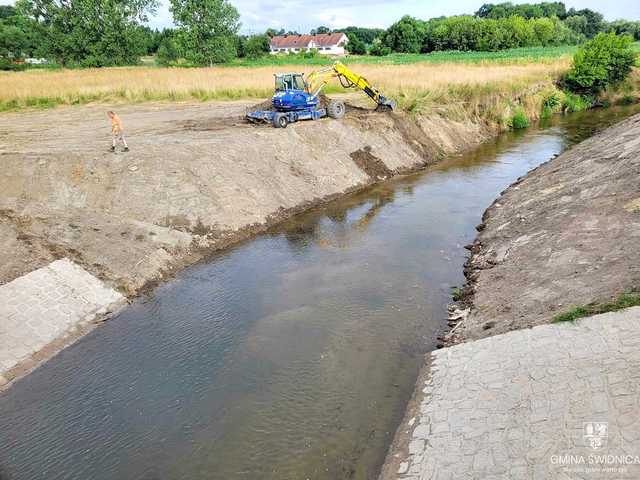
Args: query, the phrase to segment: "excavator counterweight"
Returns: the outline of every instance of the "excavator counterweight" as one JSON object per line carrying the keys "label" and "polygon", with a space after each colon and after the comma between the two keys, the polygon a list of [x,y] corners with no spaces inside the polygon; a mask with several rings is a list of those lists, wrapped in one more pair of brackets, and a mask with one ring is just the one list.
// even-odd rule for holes
{"label": "excavator counterweight", "polygon": [[285,128],[287,124],[302,120],[311,119],[315,120],[328,116],[334,118],[341,118],[345,112],[345,106],[343,102],[337,101],[331,101],[325,108],[320,106],[319,95],[326,84],[334,78],[338,78],[343,88],[356,88],[362,91],[375,101],[378,109],[387,110],[395,109],[395,102],[387,98],[363,77],[355,73],[338,60],[331,66],[314,72],[308,75],[306,79],[302,73],[275,74],[275,93],[272,99],[273,109],[253,111],[247,114],[247,120],[254,122],[262,122],[271,123],[277,128]]}

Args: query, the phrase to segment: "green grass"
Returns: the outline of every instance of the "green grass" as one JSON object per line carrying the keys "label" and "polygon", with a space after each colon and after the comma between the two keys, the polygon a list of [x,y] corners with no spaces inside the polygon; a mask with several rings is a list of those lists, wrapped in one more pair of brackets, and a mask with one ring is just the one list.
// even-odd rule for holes
{"label": "green grass", "polygon": [[[559,58],[572,56],[577,50],[578,46],[558,46],[556,47],[532,47],[511,49],[494,52],[471,52],[449,51],[433,52],[429,54],[407,54],[395,53],[381,57],[362,55],[349,55],[340,60],[347,64],[386,64],[397,65],[419,63],[423,62],[433,64],[452,63],[475,64],[488,62],[493,63],[504,63],[508,64],[550,61]],[[287,65],[330,65],[336,60],[332,57],[327,57],[319,55],[311,58],[306,58],[302,55],[268,55],[255,59],[242,58],[233,60],[221,66],[244,66],[249,67]],[[156,66],[154,56],[145,56],[140,59],[140,66]],[[60,65],[52,64],[39,66],[24,66],[28,69],[59,69]],[[640,54],[640,42],[634,42],[633,49]],[[184,63],[176,66],[188,68],[192,66]]]}
{"label": "green grass", "polygon": [[563,92],[565,93],[562,105],[563,110],[568,113],[574,113],[583,111],[587,110],[591,108],[595,102],[595,98],[586,96],[583,96],[569,92]]}
{"label": "green grass", "polygon": [[[437,64],[442,63],[466,63],[501,62],[505,63],[538,61],[572,55],[578,47],[572,46],[562,46],[560,47],[537,47],[513,49],[494,52],[463,52],[453,51],[435,52],[428,54],[404,54],[396,53],[381,57],[356,55],[344,57],[343,63],[374,64],[408,64],[424,62]],[[318,56],[311,58],[305,58],[300,55],[271,55],[255,59],[238,59],[227,64],[233,66],[259,66],[299,64],[304,65],[327,65],[332,63],[334,58]],[[640,52],[640,43],[637,48]]]}
{"label": "green grass", "polygon": [[609,312],[613,312],[636,306],[640,306],[640,293],[633,292],[620,295],[616,301],[609,303],[602,304],[594,303],[583,306],[573,308],[573,309],[564,313],[554,316],[552,323],[557,323],[570,321],[574,321],[578,319]]}
{"label": "green grass", "polygon": [[458,287],[453,287],[451,293],[453,301],[457,302],[462,300],[464,296],[463,294],[463,290]]}
{"label": "green grass", "polygon": [[[560,46],[556,47],[534,47],[511,49],[495,52],[465,52],[453,51],[433,52],[429,54],[405,54],[395,53],[382,57],[356,55],[344,57],[342,61],[347,64],[408,64],[424,62],[433,64],[448,63],[468,63],[472,64],[488,62],[497,63],[520,63],[537,62],[571,56],[577,51],[578,46]],[[335,59],[320,56],[305,58],[300,55],[279,55],[273,56],[269,55],[255,59],[237,59],[227,64],[231,66],[261,66],[298,64],[303,65],[330,65]],[[633,46],[635,51],[640,53],[640,42],[635,42]]]}
{"label": "green grass", "polygon": [[[426,54],[411,54],[393,53],[389,55],[380,57],[365,55],[350,55],[340,59],[344,64],[380,64],[397,65],[419,63],[429,63],[433,64],[452,63],[475,64],[488,62],[493,63],[525,63],[545,61],[573,55],[577,51],[577,46],[561,46],[557,47],[535,47],[511,49],[495,52],[477,52],[443,51]],[[287,65],[316,65],[320,66],[332,64],[336,58],[319,55],[308,58],[298,55],[266,55],[255,59],[239,58],[222,65],[225,66],[242,66],[249,67]],[[145,57],[143,63],[148,66],[152,64],[150,57]],[[187,67],[192,67],[185,62],[176,66]],[[637,45],[637,50],[640,51],[640,41]]]}
{"label": "green grass", "polygon": [[510,123],[512,129],[517,130],[528,128],[530,126],[530,122],[525,113],[521,108],[515,110]]}

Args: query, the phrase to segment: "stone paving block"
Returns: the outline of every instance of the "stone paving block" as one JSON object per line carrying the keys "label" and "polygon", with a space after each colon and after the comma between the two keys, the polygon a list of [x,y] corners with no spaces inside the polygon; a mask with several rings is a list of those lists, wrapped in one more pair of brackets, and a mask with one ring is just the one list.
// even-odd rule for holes
{"label": "stone paving block", "polygon": [[[620,456],[640,457],[640,347],[640,310],[640,306],[619,312],[600,315],[573,323],[547,325],[508,333],[436,351],[431,354],[431,373],[425,385],[425,398],[420,406],[409,446],[409,453],[397,475],[402,480],[415,478],[418,472],[421,480],[445,478],[464,479],[516,478],[625,479],[640,479],[640,460],[629,463]],[[607,458],[608,464],[589,464],[599,457]]]}
{"label": "stone paving block", "polygon": [[115,310],[126,302],[126,298],[116,291],[108,287],[101,281],[68,259],[61,259],[53,262],[47,266],[20,277],[0,287],[0,375],[14,367],[34,353],[90,318],[94,318],[97,314]]}

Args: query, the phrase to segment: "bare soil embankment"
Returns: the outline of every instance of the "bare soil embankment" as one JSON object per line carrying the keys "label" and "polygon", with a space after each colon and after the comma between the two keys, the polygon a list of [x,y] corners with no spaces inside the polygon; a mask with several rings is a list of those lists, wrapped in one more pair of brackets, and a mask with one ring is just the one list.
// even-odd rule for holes
{"label": "bare soil embankment", "polygon": [[640,287],[640,116],[635,116],[599,134],[536,169],[507,189],[485,213],[477,239],[471,248],[472,254],[464,270],[469,283],[465,288],[466,299],[472,306],[471,314],[456,330],[455,341],[468,341],[550,322],[555,315],[593,302],[605,303],[628,291]]}
{"label": "bare soil embankment", "polygon": [[109,126],[104,106],[87,106],[36,112],[3,114],[0,118],[0,246],[0,285],[61,257],[69,257],[100,278],[131,296],[181,267],[211,252],[258,232],[296,212],[396,174],[419,169],[445,155],[475,146],[496,131],[472,120],[451,121],[440,117],[410,118],[401,114],[385,114],[352,107],[345,119],[300,122],[283,129],[248,125],[241,120],[252,102],[231,102],[212,104],[149,104],[123,108],[117,112],[123,118],[131,152],[111,154]]}

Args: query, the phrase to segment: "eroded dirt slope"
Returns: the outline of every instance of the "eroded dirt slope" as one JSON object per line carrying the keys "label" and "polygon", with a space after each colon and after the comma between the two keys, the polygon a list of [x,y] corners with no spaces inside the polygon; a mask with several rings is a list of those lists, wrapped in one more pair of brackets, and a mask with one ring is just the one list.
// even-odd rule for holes
{"label": "eroded dirt slope", "polygon": [[636,116],[588,140],[538,168],[509,188],[485,213],[483,224],[465,272],[470,282],[466,293],[472,295],[474,309],[458,330],[458,340],[470,340],[550,322],[554,315],[591,302],[606,302],[628,290],[640,287],[640,116]]}
{"label": "eroded dirt slope", "polygon": [[296,123],[285,130],[247,125],[241,120],[250,104],[243,101],[211,104],[149,104],[119,109],[131,149],[129,153],[110,154],[110,126],[103,106],[72,107],[52,111],[6,114],[0,115],[0,285],[65,255],[72,258],[95,274],[129,294],[134,294],[144,285],[214,249],[257,231],[296,211],[395,174],[415,170],[445,154],[475,146],[491,133],[473,122],[452,122],[440,118],[410,119],[398,114],[380,114],[353,107],[345,119]]}

